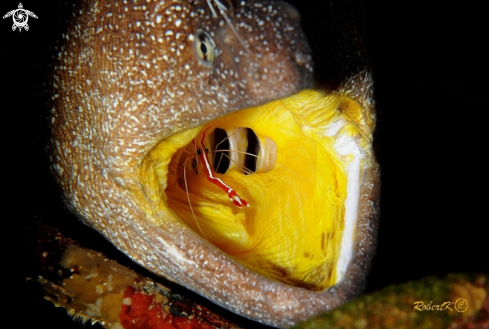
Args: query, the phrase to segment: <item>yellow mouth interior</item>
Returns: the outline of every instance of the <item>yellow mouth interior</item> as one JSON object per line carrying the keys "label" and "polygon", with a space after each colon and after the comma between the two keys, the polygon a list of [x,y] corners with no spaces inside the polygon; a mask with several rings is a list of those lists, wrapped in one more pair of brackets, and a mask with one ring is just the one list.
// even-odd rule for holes
{"label": "yellow mouth interior", "polygon": [[[360,111],[358,104],[341,96],[327,95],[313,91],[304,91],[294,96],[258,107],[243,110],[215,120],[205,125],[170,137],[157,146],[144,161],[142,179],[146,193],[159,207],[168,208],[181,220],[202,237],[253,270],[275,280],[313,290],[323,290],[339,281],[337,266],[342,244],[348,193],[348,167],[356,152],[341,151],[337,140],[345,138],[355,141],[355,145],[361,144],[364,136],[356,120]],[[197,153],[197,148],[206,153],[213,176],[220,179],[251,206],[239,208],[231,202],[226,191],[209,181],[209,174]],[[204,140],[201,146],[202,134],[208,127]],[[159,190],[164,193],[151,192]]]}

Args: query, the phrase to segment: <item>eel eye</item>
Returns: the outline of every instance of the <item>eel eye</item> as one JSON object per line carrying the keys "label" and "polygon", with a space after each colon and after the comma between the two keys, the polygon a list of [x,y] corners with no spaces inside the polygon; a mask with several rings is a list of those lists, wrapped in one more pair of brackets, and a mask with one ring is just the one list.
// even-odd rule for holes
{"label": "eel eye", "polygon": [[198,32],[196,37],[194,40],[194,51],[199,62],[199,63],[208,68],[212,68],[215,58],[215,51],[216,49],[214,41],[208,33],[200,31],[202,32]]}

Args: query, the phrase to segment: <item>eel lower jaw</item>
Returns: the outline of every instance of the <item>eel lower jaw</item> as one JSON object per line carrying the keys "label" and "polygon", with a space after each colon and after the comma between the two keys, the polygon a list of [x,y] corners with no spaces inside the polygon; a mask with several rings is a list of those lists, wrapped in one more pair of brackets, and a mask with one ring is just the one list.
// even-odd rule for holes
{"label": "eel lower jaw", "polygon": [[[353,256],[363,172],[372,165],[373,157],[371,150],[371,127],[362,125],[361,108],[357,103],[345,97],[306,90],[293,96],[257,107],[236,112],[208,123],[204,126],[190,129],[161,141],[145,158],[141,167],[140,180],[150,213],[172,213],[171,218],[165,217],[160,221],[179,221],[189,227],[201,237],[253,271],[270,279],[314,291],[322,291],[342,281]],[[209,175],[220,179],[251,207],[237,207],[223,188],[210,182]],[[205,153],[209,163],[209,170],[199,154],[198,150]],[[163,224],[156,219],[155,225]]]}

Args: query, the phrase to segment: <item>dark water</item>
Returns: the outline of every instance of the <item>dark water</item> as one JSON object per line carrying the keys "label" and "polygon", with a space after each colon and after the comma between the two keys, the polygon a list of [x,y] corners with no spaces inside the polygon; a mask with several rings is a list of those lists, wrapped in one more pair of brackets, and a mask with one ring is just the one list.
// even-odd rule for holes
{"label": "dark water", "polygon": [[[452,272],[468,272],[488,270],[483,237],[487,236],[482,225],[488,218],[486,210],[487,184],[486,163],[483,156],[487,151],[483,112],[488,109],[487,68],[482,48],[488,40],[482,29],[482,6],[469,6],[464,3],[443,6],[423,5],[410,2],[364,1],[356,0],[351,3],[373,67],[376,95],[380,111],[379,132],[379,158],[382,168],[382,211],[378,248],[366,290],[372,291],[388,285],[419,279],[427,275],[443,276]],[[82,325],[71,321],[64,310],[56,309],[42,299],[41,288],[34,284],[25,284],[24,278],[30,267],[25,260],[25,228],[35,217],[56,226],[65,233],[83,241],[85,246],[99,250],[126,265],[132,264],[105,240],[72,218],[64,209],[57,196],[57,190],[49,173],[44,149],[47,133],[46,120],[48,109],[44,104],[46,97],[42,86],[45,82],[53,44],[63,26],[62,13],[69,9],[69,5],[29,1],[23,2],[24,8],[33,11],[39,18],[29,18],[29,32],[11,32],[12,19],[0,21],[1,109],[0,114],[2,129],[3,216],[2,263],[4,298],[9,296],[10,307],[5,314],[16,319],[18,326],[45,325],[51,328],[78,328]],[[0,4],[1,16],[19,5],[16,1],[7,0]],[[296,1],[304,19],[314,16],[307,4]],[[241,322],[245,327],[257,327],[247,322]],[[308,23],[321,27],[321,21]]]}

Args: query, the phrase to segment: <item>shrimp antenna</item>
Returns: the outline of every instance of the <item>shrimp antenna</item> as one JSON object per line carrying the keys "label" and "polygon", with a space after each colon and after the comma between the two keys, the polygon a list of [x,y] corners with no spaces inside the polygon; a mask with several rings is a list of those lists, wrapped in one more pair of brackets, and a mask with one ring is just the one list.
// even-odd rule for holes
{"label": "shrimp antenna", "polygon": [[[251,54],[250,50],[249,50],[244,41],[239,34],[233,25],[231,21],[225,12],[228,9],[218,0],[213,0],[219,10],[219,13],[222,15],[233,32],[233,33],[237,38],[239,42],[248,54]],[[211,0],[207,0],[208,5],[211,11],[214,18],[216,18],[217,14],[211,2]]]}
{"label": "shrimp antenna", "polygon": [[192,206],[188,189],[186,174],[186,163],[188,160],[188,156],[185,162],[183,174],[184,178],[185,189],[189,207],[193,216],[194,220],[203,236],[205,240],[209,241],[202,229],[196,217]]}

